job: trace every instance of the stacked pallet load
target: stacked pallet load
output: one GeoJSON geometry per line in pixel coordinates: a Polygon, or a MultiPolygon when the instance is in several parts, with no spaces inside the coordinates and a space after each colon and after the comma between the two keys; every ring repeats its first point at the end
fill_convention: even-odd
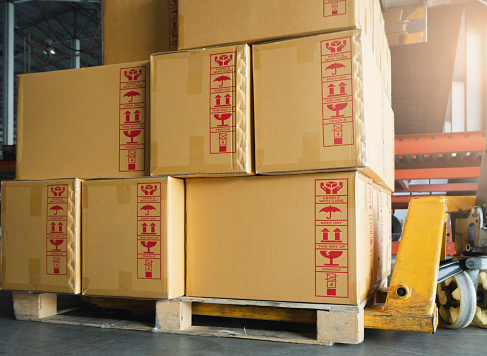
{"type": "MultiPolygon", "coordinates": [[[[149,177],[150,63],[148,59],[144,61],[19,76],[17,148],[17,170],[16,181],[2,183],[2,211],[1,288],[17,291],[166,299],[184,295],[184,213],[185,195],[184,180],[168,177],[149,177]]],[[[46,299],[55,304],[55,297],[33,294],[21,300],[46,299]]]]}
{"type": "MultiPolygon", "coordinates": [[[[2,183],[2,288],[18,291],[80,294],[86,297],[118,297],[157,300],[155,331],[327,344],[363,342],[364,303],[390,274],[391,258],[390,205],[393,186],[393,115],[390,103],[390,57],[379,1],[279,0],[150,0],[124,1],[106,0],[104,4],[105,65],[101,67],[20,76],[17,182],[2,183]],[[192,315],[261,317],[255,307],[279,314],[306,311],[316,331],[312,336],[197,326],[192,325],[192,315]],[[52,277],[53,263],[60,256],[68,256],[57,274],[52,277]],[[134,30],[123,47],[118,32],[134,30]],[[177,37],[179,51],[172,51],[177,37]],[[55,287],[58,276],[63,288],[55,287]],[[154,21],[157,13],[164,21],[154,21]]],[[[16,313],[28,319],[52,316],[56,310],[35,313],[16,313]]],[[[16,300],[28,306],[41,299],[20,293],[16,300]]],[[[48,294],[39,294],[51,304],[55,303],[48,294]]]]}

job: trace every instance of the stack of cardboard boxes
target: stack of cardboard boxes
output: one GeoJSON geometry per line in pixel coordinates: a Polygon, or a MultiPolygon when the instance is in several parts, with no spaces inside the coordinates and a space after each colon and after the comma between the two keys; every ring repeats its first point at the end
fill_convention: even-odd
{"type": "Polygon", "coordinates": [[[2,183],[2,289],[79,293],[90,295],[157,298],[172,298],[184,295],[198,297],[266,300],[359,305],[390,272],[390,193],[393,187],[393,115],[390,103],[390,58],[379,1],[279,0],[212,0],[124,1],[104,1],[105,66],[19,77],[18,152],[17,182],[2,183]],[[179,26],[179,52],[169,52],[179,26]],[[120,63],[148,58],[155,51],[149,61],[120,63]],[[179,24],[174,21],[178,10],[179,24]]]}

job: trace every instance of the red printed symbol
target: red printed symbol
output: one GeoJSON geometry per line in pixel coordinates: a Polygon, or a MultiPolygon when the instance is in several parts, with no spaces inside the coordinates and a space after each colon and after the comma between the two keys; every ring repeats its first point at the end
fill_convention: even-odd
{"type": "Polygon", "coordinates": [[[49,209],[52,210],[55,212],[54,215],[58,215],[57,214],[59,210],[63,210],[63,208],[61,206],[57,205],[53,206],[49,209]]]}
{"type": "Polygon", "coordinates": [[[128,80],[132,81],[136,81],[142,74],[142,69],[137,70],[135,69],[134,69],[127,70],[124,71],[125,78],[126,76],[128,80]]]}
{"type": "Polygon", "coordinates": [[[127,155],[128,159],[128,169],[129,171],[133,171],[136,169],[136,165],[137,151],[133,150],[129,150],[127,155]]]}
{"type": "Polygon", "coordinates": [[[144,206],[139,210],[144,210],[146,211],[145,215],[149,215],[150,210],[156,210],[156,208],[154,206],[150,205],[146,205],[144,206]]]}
{"type": "Polygon", "coordinates": [[[63,232],[62,227],[63,229],[63,224],[60,222],[58,225],[58,231],[55,231],[56,225],[56,223],[52,222],[51,225],[51,233],[61,233],[63,232]]]}
{"type": "Polygon", "coordinates": [[[55,197],[61,196],[65,191],[65,187],[55,186],[56,187],[51,187],[51,191],[55,197]]]}
{"type": "Polygon", "coordinates": [[[339,145],[343,144],[343,124],[334,124],[333,127],[334,139],[334,143],[335,145],[339,145]]]}
{"type": "Polygon", "coordinates": [[[129,138],[131,139],[130,145],[131,144],[136,144],[139,142],[134,142],[133,139],[141,134],[141,130],[132,130],[130,131],[123,131],[124,135],[129,138]]]}
{"type": "Polygon", "coordinates": [[[145,260],[144,264],[145,266],[145,277],[148,278],[152,278],[153,262],[152,260],[145,260]]]}
{"type": "Polygon", "coordinates": [[[212,81],[215,82],[220,81],[221,82],[219,86],[222,87],[223,87],[224,82],[228,80],[231,80],[231,78],[227,76],[220,76],[218,77],[214,80],[212,81]]]}
{"type": "Polygon", "coordinates": [[[150,224],[150,232],[147,232],[148,225],[145,223],[143,223],[142,226],[142,233],[145,234],[155,234],[155,232],[156,224],[154,223],[150,224]]]}
{"type": "Polygon", "coordinates": [[[320,188],[325,191],[326,194],[337,194],[343,187],[343,182],[339,182],[339,183],[332,181],[330,181],[326,183],[326,184],[322,182],[320,185],[320,188]]]}
{"type": "Polygon", "coordinates": [[[228,94],[226,95],[225,96],[225,104],[223,104],[221,103],[222,97],[219,95],[218,95],[215,97],[216,101],[216,106],[231,106],[231,101],[230,103],[231,97],[232,96],[228,94]]]}
{"type": "Polygon", "coordinates": [[[124,94],[123,97],[129,97],[129,103],[132,103],[133,102],[133,98],[136,96],[141,96],[141,94],[137,92],[132,90],[133,91],[130,91],[124,94]]]}
{"type": "Polygon", "coordinates": [[[225,114],[215,114],[214,117],[217,120],[221,121],[221,125],[217,125],[220,126],[229,126],[224,124],[224,122],[229,119],[232,115],[232,113],[227,113],[225,114]]]}
{"type": "Polygon", "coordinates": [[[333,70],[333,75],[337,75],[337,69],[341,68],[345,68],[345,65],[341,64],[342,63],[337,63],[335,62],[327,67],[326,70],[333,70]]]}
{"type": "Polygon", "coordinates": [[[233,58],[233,56],[232,55],[228,55],[225,54],[215,57],[215,60],[218,65],[221,66],[225,65],[225,66],[229,64],[233,58]]]}
{"type": "Polygon", "coordinates": [[[143,186],[142,184],[141,188],[142,192],[147,196],[148,195],[152,196],[157,189],[157,185],[153,185],[150,184],[143,186]]]}
{"type": "MultiPolygon", "coordinates": [[[[139,122],[140,120],[140,111],[136,110],[134,113],[135,118],[134,119],[135,122],[139,122]]],[[[132,113],[129,111],[127,111],[124,113],[126,117],[125,121],[128,122],[132,121],[130,120],[132,113]]]]}
{"type": "Polygon", "coordinates": [[[337,52],[341,52],[344,47],[345,47],[347,43],[346,40],[341,41],[337,40],[335,40],[330,43],[326,43],[326,48],[332,52],[333,53],[337,52]]]}
{"type": "Polygon", "coordinates": [[[325,280],[327,283],[327,295],[330,296],[336,296],[337,289],[336,291],[337,285],[337,274],[327,274],[327,276],[325,280]]]}
{"type": "Polygon", "coordinates": [[[342,256],[343,252],[344,251],[320,251],[320,254],[324,257],[329,259],[330,261],[329,265],[338,265],[333,263],[333,260],[342,256]]]}
{"type": "Polygon", "coordinates": [[[147,248],[147,251],[144,253],[154,253],[149,250],[157,244],[157,241],[141,241],[141,245],[146,248],[147,248]]]}
{"type": "Polygon", "coordinates": [[[52,240],[54,239],[50,240],[50,243],[55,246],[55,249],[52,251],[61,251],[58,248],[58,246],[62,244],[64,240],[52,240]]]}
{"type": "Polygon", "coordinates": [[[335,116],[332,116],[332,118],[337,118],[342,117],[345,115],[340,115],[339,112],[344,109],[348,106],[348,103],[339,103],[337,104],[333,104],[327,105],[327,108],[333,111],[335,111],[335,116]]]}
{"type": "MultiPolygon", "coordinates": [[[[323,240],[320,242],[329,242],[329,236],[330,230],[329,230],[326,228],[320,231],[323,233],[323,240]]],[[[334,234],[334,240],[337,241],[341,241],[341,232],[342,232],[339,228],[335,228],[337,229],[333,230],[334,234]]]]}
{"type": "Polygon", "coordinates": [[[54,274],[60,274],[60,266],[61,258],[59,257],[54,257],[53,260],[54,274]]]}
{"type": "Polygon", "coordinates": [[[338,208],[330,205],[330,206],[323,208],[318,212],[323,212],[328,213],[328,217],[327,215],[326,219],[331,219],[331,216],[333,212],[340,212],[342,211],[338,208]]]}
{"type": "Polygon", "coordinates": [[[336,87],[333,83],[328,86],[329,94],[329,96],[341,96],[346,95],[346,90],[345,92],[346,86],[346,84],[342,82],[338,85],[339,91],[339,93],[335,93],[335,89],[336,87]]]}

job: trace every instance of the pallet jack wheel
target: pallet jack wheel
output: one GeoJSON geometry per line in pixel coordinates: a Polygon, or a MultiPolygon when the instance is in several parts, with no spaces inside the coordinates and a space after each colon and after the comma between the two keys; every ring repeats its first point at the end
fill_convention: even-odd
{"type": "Polygon", "coordinates": [[[487,271],[482,270],[479,271],[477,291],[477,302],[475,315],[473,319],[474,324],[478,327],[487,328],[487,271]]]}
{"type": "Polygon", "coordinates": [[[459,329],[468,326],[472,321],[475,315],[477,305],[476,300],[476,294],[474,285],[467,273],[462,272],[439,284],[437,288],[437,296],[436,300],[439,311],[439,321],[442,326],[452,329],[459,329]]]}

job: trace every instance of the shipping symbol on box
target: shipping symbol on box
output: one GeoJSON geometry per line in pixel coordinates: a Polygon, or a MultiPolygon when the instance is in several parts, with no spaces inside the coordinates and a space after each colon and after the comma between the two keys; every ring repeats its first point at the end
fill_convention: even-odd
{"type": "Polygon", "coordinates": [[[347,13],[347,0],[324,0],[323,3],[323,16],[326,17],[332,16],[343,15],[347,13]]]}

